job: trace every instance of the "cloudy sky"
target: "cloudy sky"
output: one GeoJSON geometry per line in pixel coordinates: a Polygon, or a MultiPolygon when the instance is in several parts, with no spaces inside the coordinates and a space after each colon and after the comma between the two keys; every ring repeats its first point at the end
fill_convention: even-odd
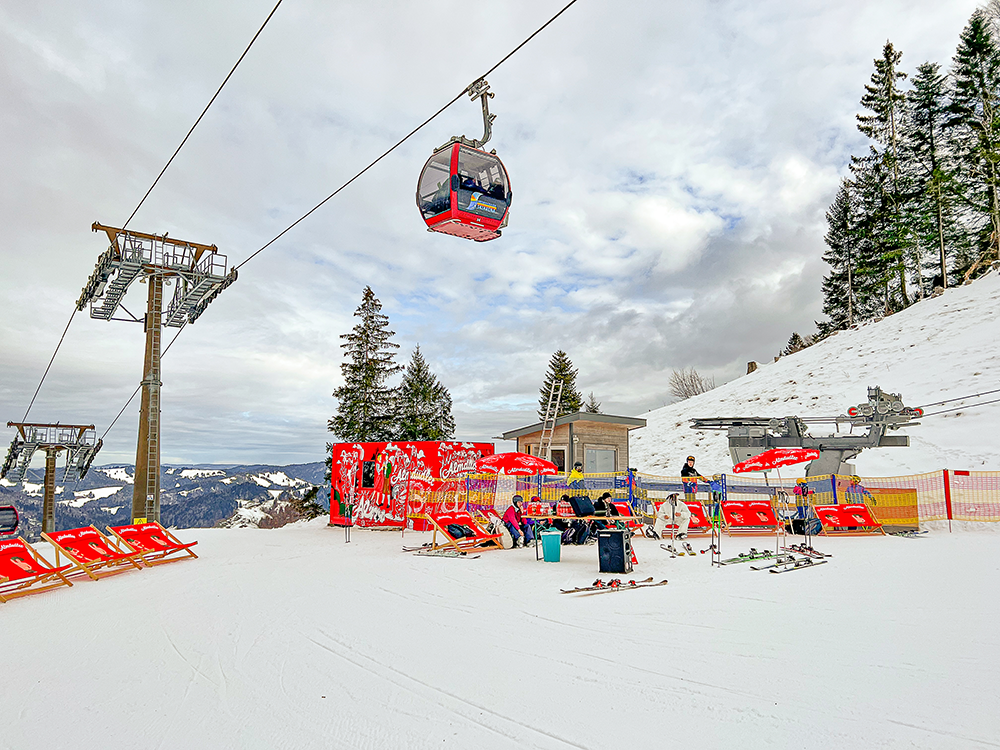
{"type": "MultiPolygon", "coordinates": [[[[824,214],[851,155],[866,147],[854,124],[857,103],[887,38],[901,50],[906,71],[929,59],[947,65],[975,1],[775,0],[771,2],[582,0],[489,77],[496,119],[492,143],[510,172],[514,198],[509,227],[500,240],[482,244],[426,232],[413,200],[417,175],[432,149],[459,132],[478,138],[482,128],[479,106],[463,99],[336,198],[242,268],[239,277],[180,338],[163,360],[163,462],[170,463],[320,461],[342,362],[339,335],[351,329],[364,285],[371,285],[390,319],[404,363],[417,343],[453,398],[459,439],[484,439],[535,421],[538,393],[550,355],[562,347],[579,369],[579,388],[596,394],[604,412],[638,416],[669,401],[669,372],[692,366],[721,383],[744,373],[747,361],[773,358],[794,331],[809,334],[820,317],[824,214]]],[[[271,9],[273,0],[232,3],[11,0],[0,12],[0,418],[21,420],[106,238],[89,230],[94,221],[121,227],[271,9]]],[[[565,4],[565,0],[285,1],[130,227],[217,246],[231,264],[240,263],[493,65],[565,4]]],[[[78,314],[29,414],[31,420],[110,425],[141,380],[143,335],[140,325],[93,320],[78,314]]],[[[136,400],[108,434],[98,463],[134,461],[138,406],[136,400]]],[[[140,312],[145,288],[137,285],[125,306],[140,312]]]]}

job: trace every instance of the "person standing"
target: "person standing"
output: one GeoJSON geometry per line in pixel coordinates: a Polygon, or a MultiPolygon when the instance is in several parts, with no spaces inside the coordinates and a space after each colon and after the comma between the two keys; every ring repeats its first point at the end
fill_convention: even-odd
{"type": "Polygon", "coordinates": [[[685,502],[696,502],[697,483],[697,479],[701,479],[708,484],[709,480],[700,474],[695,468],[695,457],[689,454],[680,472],[682,479],[694,477],[694,480],[686,481],[682,481],[685,495],[685,502]]]}

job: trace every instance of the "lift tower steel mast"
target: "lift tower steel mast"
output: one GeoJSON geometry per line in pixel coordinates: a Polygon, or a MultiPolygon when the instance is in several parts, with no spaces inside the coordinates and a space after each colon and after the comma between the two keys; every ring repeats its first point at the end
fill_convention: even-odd
{"type": "Polygon", "coordinates": [[[46,451],[46,462],[43,497],[42,531],[48,533],[55,532],[56,463],[59,451],[67,452],[62,482],[77,481],[85,476],[95,456],[102,446],[102,442],[97,440],[94,425],[72,425],[8,422],[7,427],[17,427],[18,433],[12,442],[0,471],[0,477],[16,483],[23,479],[35,451],[39,449],[46,451]]]}
{"type": "Polygon", "coordinates": [[[113,317],[119,306],[135,322],[143,322],[146,338],[132,509],[133,519],[160,520],[160,387],[161,330],[163,326],[180,328],[197,320],[211,301],[238,278],[236,269],[226,272],[226,256],[219,254],[217,247],[151,234],[116,228],[94,223],[91,230],[106,232],[111,245],[100,257],[77,302],[77,309],[82,311],[89,302],[91,318],[108,320],[130,320],[113,317]],[[137,278],[148,285],[146,314],[140,320],[124,309],[121,302],[130,284],[137,278]],[[165,311],[163,307],[163,289],[172,282],[176,282],[174,293],[165,311]]]}

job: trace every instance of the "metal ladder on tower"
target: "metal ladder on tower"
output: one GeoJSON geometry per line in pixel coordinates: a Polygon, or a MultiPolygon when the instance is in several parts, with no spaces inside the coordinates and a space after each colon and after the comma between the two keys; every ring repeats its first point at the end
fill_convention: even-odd
{"type": "Polygon", "coordinates": [[[545,414],[542,423],[542,429],[539,448],[539,456],[551,461],[551,445],[553,437],[556,419],[558,414],[564,382],[560,379],[552,382],[545,414]]]}

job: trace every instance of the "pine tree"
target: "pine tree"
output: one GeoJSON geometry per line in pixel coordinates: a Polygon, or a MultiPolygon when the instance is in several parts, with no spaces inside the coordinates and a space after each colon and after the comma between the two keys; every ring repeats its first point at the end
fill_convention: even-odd
{"type": "Polygon", "coordinates": [[[585,404],[584,411],[588,413],[601,413],[600,411],[601,403],[596,400],[595,394],[591,391],[585,404]]]}
{"type": "Polygon", "coordinates": [[[448,391],[431,371],[417,345],[396,394],[397,420],[396,438],[400,440],[423,441],[438,441],[451,439],[454,435],[455,423],[451,413],[452,400],[448,391]]]}
{"type": "MultiPolygon", "coordinates": [[[[953,86],[948,124],[951,145],[960,164],[958,172],[963,194],[969,208],[969,220],[978,253],[987,256],[1000,252],[1000,129],[1000,47],[992,34],[990,22],[982,10],[976,9],[961,35],[951,71],[953,86]]],[[[956,272],[964,272],[963,263],[956,263],[956,272]]]]}
{"type": "Polygon", "coordinates": [[[826,215],[828,230],[824,239],[828,247],[822,258],[832,267],[831,273],[822,280],[823,313],[828,316],[829,321],[820,325],[821,334],[844,329],[853,325],[856,318],[856,306],[855,286],[857,276],[858,248],[861,242],[861,238],[851,193],[853,184],[850,179],[844,178],[833,203],[826,215]]]}
{"type": "Polygon", "coordinates": [[[891,42],[886,41],[881,58],[874,61],[875,70],[860,102],[869,113],[857,115],[858,129],[875,143],[867,160],[880,162],[878,173],[884,176],[878,187],[884,194],[878,202],[883,205],[878,217],[879,229],[872,239],[875,244],[874,250],[884,257],[879,266],[884,263],[896,276],[895,283],[886,285],[886,313],[895,311],[896,307],[888,304],[890,298],[896,296],[888,294],[891,286],[898,292],[899,303],[903,308],[909,304],[907,289],[905,257],[911,242],[908,238],[903,214],[907,190],[900,166],[900,124],[906,96],[898,85],[907,75],[897,68],[903,54],[895,50],[891,42]]]}
{"type": "Polygon", "coordinates": [[[305,492],[301,498],[293,496],[290,500],[290,505],[300,518],[309,519],[313,519],[326,514],[328,512],[326,508],[316,500],[321,487],[317,486],[312,486],[309,490],[305,492]]]}
{"type": "Polygon", "coordinates": [[[945,135],[949,104],[946,80],[938,64],[928,62],[918,66],[912,87],[907,96],[907,113],[903,128],[903,146],[904,160],[914,187],[913,198],[910,202],[907,221],[918,246],[926,250],[929,259],[928,270],[940,277],[942,286],[948,287],[948,256],[965,246],[966,236],[960,224],[956,204],[959,196],[953,160],[948,150],[945,135]]]}
{"type": "Polygon", "coordinates": [[[873,150],[867,157],[852,157],[851,169],[854,176],[852,193],[859,241],[856,246],[857,253],[852,285],[857,305],[854,311],[855,322],[873,319],[893,313],[904,306],[896,267],[901,263],[902,251],[899,239],[900,221],[887,186],[890,178],[886,161],[873,150]]]}
{"type": "Polygon", "coordinates": [[[577,390],[576,381],[578,370],[573,368],[573,364],[566,353],[560,349],[555,352],[551,357],[543,386],[540,390],[539,409],[539,418],[544,420],[550,392],[553,383],[558,380],[562,380],[563,386],[557,417],[581,411],[583,405],[582,394],[577,390]]]}
{"type": "Polygon", "coordinates": [[[375,442],[393,439],[394,405],[394,390],[386,386],[386,380],[404,368],[395,363],[394,358],[399,345],[391,341],[394,332],[388,329],[389,318],[381,312],[382,306],[370,287],[366,285],[361,304],[353,315],[361,320],[350,333],[341,335],[345,342],[340,346],[346,350],[347,360],[341,366],[345,384],[332,393],[339,403],[336,415],[328,423],[328,429],[344,442],[375,442]]]}
{"type": "Polygon", "coordinates": [[[801,335],[796,332],[793,332],[785,348],[781,353],[782,356],[786,356],[797,352],[811,345],[801,335]]]}

